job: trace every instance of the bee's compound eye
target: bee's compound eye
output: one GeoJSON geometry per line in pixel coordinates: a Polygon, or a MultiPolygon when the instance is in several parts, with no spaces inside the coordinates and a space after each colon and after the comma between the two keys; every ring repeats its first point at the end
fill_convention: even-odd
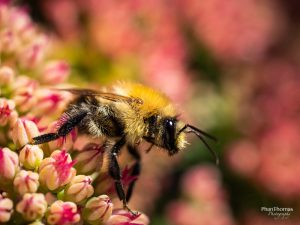
{"type": "Polygon", "coordinates": [[[174,149],[175,147],[175,137],[176,125],[176,121],[173,119],[166,119],[165,122],[165,144],[168,149],[174,149]]]}
{"type": "Polygon", "coordinates": [[[169,132],[170,131],[174,130],[175,125],[175,121],[171,120],[172,119],[167,119],[166,122],[166,128],[169,132]]]}

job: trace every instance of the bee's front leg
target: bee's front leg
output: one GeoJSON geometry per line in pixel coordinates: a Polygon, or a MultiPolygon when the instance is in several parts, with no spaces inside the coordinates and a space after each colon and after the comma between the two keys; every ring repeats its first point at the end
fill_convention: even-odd
{"type": "MultiPolygon", "coordinates": [[[[140,174],[141,169],[141,165],[140,160],[141,162],[141,157],[135,146],[128,145],[127,147],[128,151],[133,157],[136,161],[132,168],[131,176],[138,177],[140,174]]],[[[126,200],[128,203],[130,199],[137,179],[134,179],[129,185],[126,195],[126,200]]]]}
{"type": "Polygon", "coordinates": [[[115,184],[115,188],[119,198],[123,203],[123,207],[133,214],[136,215],[137,213],[132,211],[128,206],[126,198],[126,196],[123,185],[121,181],[121,173],[119,165],[117,159],[119,153],[122,147],[125,145],[126,141],[125,137],[122,137],[119,141],[118,140],[112,148],[109,154],[110,154],[109,159],[109,172],[110,176],[114,179],[115,184]]]}

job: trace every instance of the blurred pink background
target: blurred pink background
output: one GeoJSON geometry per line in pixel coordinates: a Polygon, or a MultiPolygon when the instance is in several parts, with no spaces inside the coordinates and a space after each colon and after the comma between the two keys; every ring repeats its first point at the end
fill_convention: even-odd
{"type": "Polygon", "coordinates": [[[131,204],[148,213],[152,224],[187,225],[267,224],[284,225],[300,224],[300,88],[300,2],[295,0],[280,1],[262,0],[230,0],[226,1],[218,0],[205,1],[193,0],[131,0],[45,0],[24,2],[33,17],[51,32],[55,32],[58,38],[56,54],[65,58],[71,65],[71,81],[80,85],[98,82],[97,86],[105,85],[118,80],[136,80],[161,90],[171,97],[183,118],[209,132],[219,139],[218,144],[211,144],[221,158],[220,167],[214,165],[212,159],[198,140],[192,138],[190,149],[171,159],[156,151],[144,156],[144,168],[131,204]],[[262,211],[260,207],[270,207],[293,208],[291,214],[285,218],[278,218],[262,211]]]}

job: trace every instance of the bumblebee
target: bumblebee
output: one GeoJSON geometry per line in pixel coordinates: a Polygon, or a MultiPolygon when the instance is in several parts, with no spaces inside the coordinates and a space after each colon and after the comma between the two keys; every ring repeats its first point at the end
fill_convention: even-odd
{"type": "Polygon", "coordinates": [[[76,96],[75,100],[71,102],[62,116],[60,125],[56,132],[44,134],[33,138],[32,144],[36,145],[52,141],[61,137],[66,137],[76,126],[79,132],[99,138],[104,138],[105,141],[114,142],[107,151],[109,156],[109,166],[108,170],[115,183],[115,188],[119,198],[123,203],[124,208],[132,212],[127,205],[133,190],[134,182],[132,182],[125,193],[121,180],[120,168],[118,162],[118,156],[123,146],[126,146],[128,151],[136,161],[133,167],[132,175],[137,176],[140,174],[140,155],[137,150],[137,146],[144,141],[151,143],[149,152],[153,146],[157,146],[165,150],[170,156],[175,154],[186,147],[186,134],[191,133],[195,134],[214,155],[217,163],[219,162],[216,154],[209,146],[204,138],[206,137],[215,140],[215,138],[203,131],[191,125],[184,123],[177,118],[175,109],[168,98],[162,93],[146,86],[140,84],[123,82],[111,87],[109,90],[101,92],[88,89],[60,89],[60,91],[66,91],[70,92],[76,96]]]}

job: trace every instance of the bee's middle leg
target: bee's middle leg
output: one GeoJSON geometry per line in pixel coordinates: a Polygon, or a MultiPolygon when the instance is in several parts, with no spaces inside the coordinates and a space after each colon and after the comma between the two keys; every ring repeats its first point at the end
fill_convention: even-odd
{"type": "MultiPolygon", "coordinates": [[[[141,165],[140,160],[141,162],[141,157],[139,153],[135,147],[130,145],[127,146],[128,151],[133,157],[136,161],[132,169],[131,176],[137,176],[137,178],[140,174],[141,169],[141,165]]],[[[126,199],[128,203],[130,199],[131,198],[134,187],[137,179],[135,179],[130,183],[126,194],[126,199]]]]}
{"type": "Polygon", "coordinates": [[[127,202],[127,200],[123,185],[121,181],[121,172],[117,159],[119,153],[121,149],[125,144],[126,142],[125,137],[122,137],[120,140],[115,143],[115,144],[112,148],[109,154],[109,172],[110,176],[114,179],[115,187],[117,194],[119,198],[123,203],[123,207],[129,211],[133,214],[136,214],[128,207],[127,202]]]}

